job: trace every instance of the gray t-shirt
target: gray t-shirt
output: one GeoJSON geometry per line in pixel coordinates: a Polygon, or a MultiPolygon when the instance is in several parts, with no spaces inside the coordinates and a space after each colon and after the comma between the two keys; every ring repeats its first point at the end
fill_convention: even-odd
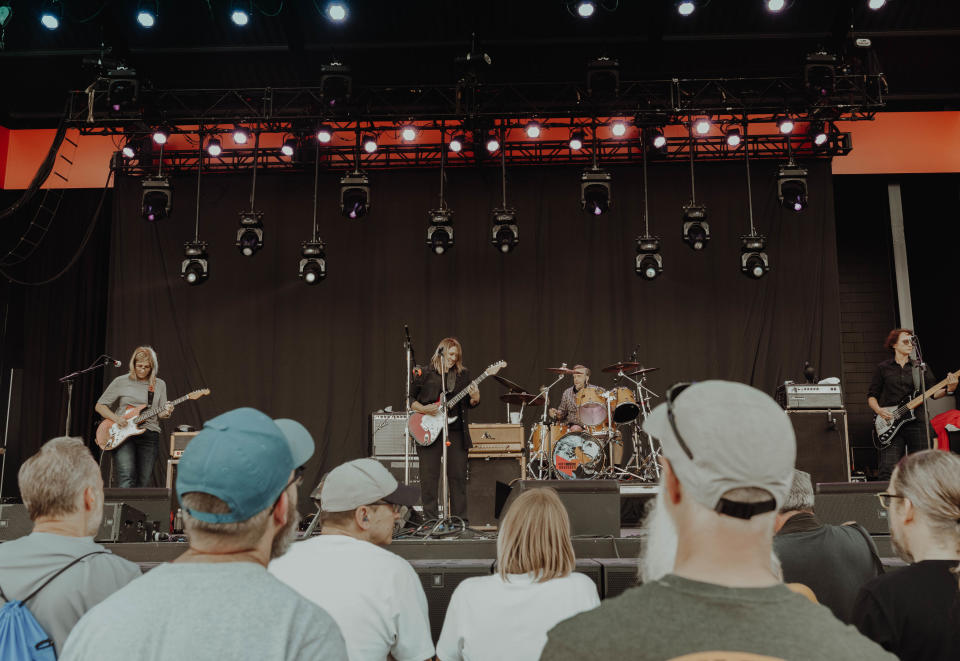
{"type": "MultiPolygon", "coordinates": [[[[115,377],[97,401],[97,404],[104,404],[119,415],[129,405],[145,405],[148,401],[149,383],[135,380],[126,375],[115,377]]],[[[164,405],[167,401],[167,391],[165,383],[162,379],[156,378],[154,397],[150,408],[164,405]]],[[[145,429],[160,432],[160,427],[157,417],[152,417],[141,424],[145,429]]]]}
{"type": "MultiPolygon", "coordinates": [[[[52,581],[26,605],[42,627],[52,637],[57,651],[62,650],[64,642],[79,619],[94,606],[141,574],[137,565],[108,552],[85,558],[52,581]]],[[[37,532],[0,545],[0,587],[10,600],[21,600],[74,559],[95,551],[105,551],[104,547],[93,542],[92,537],[81,538],[37,532]]]]}
{"type": "Polygon", "coordinates": [[[698,652],[744,652],[791,661],[826,659],[833,661],[897,661],[895,657],[862,635],[853,627],[839,622],[828,609],[792,592],[783,584],[762,588],[731,588],[668,575],[662,579],[628,590],[622,595],[605,601],[598,608],[563,621],[550,630],[541,659],[552,661],[599,659],[663,660],[698,652]]]}
{"type": "Polygon", "coordinates": [[[337,625],[325,611],[267,573],[263,566],[251,562],[195,563],[185,562],[161,565],[113,595],[83,617],[67,641],[60,661],[183,661],[189,659],[323,660],[346,661],[347,655],[343,638],[337,625]]]}

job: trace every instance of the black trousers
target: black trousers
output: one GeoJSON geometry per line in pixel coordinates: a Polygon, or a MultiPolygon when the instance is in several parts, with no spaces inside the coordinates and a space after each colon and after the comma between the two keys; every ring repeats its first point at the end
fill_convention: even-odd
{"type": "MultiPolygon", "coordinates": [[[[428,446],[416,446],[419,459],[421,494],[424,518],[429,519],[439,518],[440,484],[442,465],[443,444],[442,439],[428,446]]],[[[451,514],[466,520],[467,516],[466,481],[468,451],[463,446],[463,431],[459,429],[450,429],[450,444],[447,448],[447,472],[450,496],[451,514]]]]}
{"type": "MultiPolygon", "coordinates": [[[[899,430],[888,447],[880,451],[879,468],[879,479],[883,481],[889,480],[894,469],[906,450],[912,453],[918,452],[928,448],[924,426],[926,423],[920,420],[914,420],[903,425],[899,430]]],[[[931,429],[931,440],[936,448],[935,434],[931,429]]]]}

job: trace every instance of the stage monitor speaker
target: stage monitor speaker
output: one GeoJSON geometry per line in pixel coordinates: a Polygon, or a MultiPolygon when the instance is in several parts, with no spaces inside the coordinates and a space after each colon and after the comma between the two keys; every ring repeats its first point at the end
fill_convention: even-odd
{"type": "Polygon", "coordinates": [[[796,468],[810,473],[813,483],[824,482],[849,482],[850,476],[847,414],[845,409],[825,409],[821,410],[787,410],[795,431],[797,449],[796,468]]]}
{"type": "Polygon", "coordinates": [[[520,479],[523,465],[523,455],[511,454],[468,458],[467,483],[467,505],[469,524],[473,527],[498,527],[497,491],[503,491],[503,487],[497,487],[498,483],[508,485],[520,479]]]}
{"type": "Polygon", "coordinates": [[[32,531],[33,523],[28,514],[25,505],[21,504],[0,504],[0,541],[10,541],[27,535],[32,531]]]}
{"type": "Polygon", "coordinates": [[[600,594],[606,599],[620,595],[629,588],[640,585],[639,572],[639,560],[635,557],[630,558],[598,558],[597,562],[602,565],[603,573],[602,590],[600,594]]]}
{"type": "Polygon", "coordinates": [[[557,490],[570,518],[572,536],[613,537],[620,537],[620,496],[618,483],[613,480],[522,480],[516,484],[507,502],[506,510],[520,494],[529,489],[551,487],[557,490]]]}
{"type": "Polygon", "coordinates": [[[103,509],[103,518],[98,532],[93,541],[100,542],[125,543],[130,542],[145,542],[148,535],[148,529],[147,518],[143,512],[125,503],[105,503],[103,509]]]}
{"type": "MultiPolygon", "coordinates": [[[[405,429],[407,417],[405,413],[394,413],[373,413],[370,417],[370,456],[401,456],[405,454],[405,429]]],[[[414,452],[414,442],[412,437],[410,451],[414,452]]]]}
{"type": "MultiPolygon", "coordinates": [[[[156,522],[160,525],[155,526],[151,525],[152,529],[167,531],[171,520],[171,512],[175,512],[177,507],[175,489],[171,488],[104,488],[104,495],[105,503],[124,503],[143,513],[145,520],[151,523],[156,522]]],[[[170,461],[176,462],[178,460],[168,460],[168,471],[170,461]]]]}
{"type": "Polygon", "coordinates": [[[837,525],[850,521],[857,521],[872,535],[889,535],[887,511],[882,508],[876,494],[887,490],[888,482],[863,482],[861,483],[816,483],[815,513],[822,522],[837,525]]]}

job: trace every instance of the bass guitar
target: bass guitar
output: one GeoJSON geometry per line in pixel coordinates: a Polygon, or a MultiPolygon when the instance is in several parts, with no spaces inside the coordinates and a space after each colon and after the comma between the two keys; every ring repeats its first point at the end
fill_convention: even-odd
{"type": "MultiPolygon", "coordinates": [[[[433,414],[414,413],[410,416],[408,427],[411,434],[417,443],[422,446],[428,446],[432,444],[442,435],[443,427],[443,416],[467,395],[471,386],[477,385],[487,377],[497,373],[508,364],[502,360],[491,365],[487,368],[465,388],[453,397],[447,400],[446,409],[442,409],[433,414]]],[[[457,416],[452,416],[447,419],[449,425],[457,420],[457,416]]]]}
{"type": "MultiPolygon", "coordinates": [[[[892,419],[888,420],[879,415],[875,416],[874,429],[874,443],[878,449],[883,450],[891,444],[895,436],[903,424],[916,419],[915,410],[928,398],[947,385],[947,377],[921,394],[915,396],[909,395],[903,398],[897,405],[882,408],[892,415],[892,419]]],[[[960,376],[960,369],[958,371],[948,376],[960,376]]]]}
{"type": "MultiPolygon", "coordinates": [[[[147,405],[141,405],[135,406],[131,405],[126,407],[123,416],[127,422],[121,427],[110,419],[106,419],[101,422],[96,433],[96,443],[103,450],[114,450],[130,437],[144,433],[145,429],[139,426],[143,422],[156,416],[164,410],[165,406],[156,406],[148,410],[144,411],[147,405]]],[[[189,399],[195,400],[210,393],[210,389],[206,388],[193,391],[169,403],[173,405],[177,405],[189,399]]]]}

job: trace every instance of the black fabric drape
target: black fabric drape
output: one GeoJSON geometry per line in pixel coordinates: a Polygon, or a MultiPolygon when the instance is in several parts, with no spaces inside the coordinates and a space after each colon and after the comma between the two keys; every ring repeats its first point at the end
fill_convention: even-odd
{"type": "MultiPolygon", "coordinates": [[[[517,167],[508,171],[508,201],[517,208],[521,241],[513,253],[504,256],[490,245],[490,210],[500,202],[498,169],[448,170],[447,200],[454,213],[456,246],[444,256],[433,255],[425,245],[426,211],[437,206],[437,171],[372,172],[372,208],[368,217],[352,222],[337,215],[339,173],[321,173],[319,227],[327,246],[329,277],[312,288],[297,279],[300,242],[311,235],[312,174],[259,173],[256,207],[264,212],[265,248],[252,258],[242,257],[234,246],[238,215],[248,204],[250,175],[205,175],[200,206],[200,238],[209,241],[210,278],[203,286],[190,287],[178,276],[184,241],[193,237],[195,177],[176,177],[173,216],[153,225],[138,217],[140,188],[138,180],[120,179],[113,230],[107,344],[124,356],[140,342],[154,345],[171,398],[198,387],[210,386],[213,395],[179,407],[172,424],[198,424],[224,410],[250,404],[273,416],[297,418],[309,428],[319,444],[304,483],[307,490],[340,461],[368,454],[368,414],[389,404],[402,411],[404,391],[403,323],[410,326],[418,361],[425,362],[441,337],[455,334],[464,344],[464,361],[476,374],[500,358],[510,362],[503,374],[531,390],[550,381],[545,366],[582,363],[594,368],[596,384],[610,385],[598,368],[628,356],[636,345],[645,365],[660,367],[649,383],[659,393],[676,380],[723,378],[748,382],[770,393],[782,380],[800,377],[804,360],[817,364],[821,374],[840,374],[837,263],[831,180],[827,163],[809,164],[810,207],[801,215],[780,210],[776,202],[775,165],[761,162],[752,167],[757,228],[768,237],[772,272],[757,282],[740,274],[740,236],[748,230],[745,177],[743,163],[697,165],[697,200],[707,205],[713,239],[703,253],[694,253],[681,240],[681,207],[691,197],[687,164],[658,164],[650,168],[650,229],[663,238],[664,274],[654,283],[634,275],[634,240],[642,231],[642,183],[640,167],[613,167],[613,202],[610,214],[596,219],[579,211],[579,170],[567,167],[517,167]]],[[[500,387],[488,379],[473,421],[503,421],[500,387]]]]}

